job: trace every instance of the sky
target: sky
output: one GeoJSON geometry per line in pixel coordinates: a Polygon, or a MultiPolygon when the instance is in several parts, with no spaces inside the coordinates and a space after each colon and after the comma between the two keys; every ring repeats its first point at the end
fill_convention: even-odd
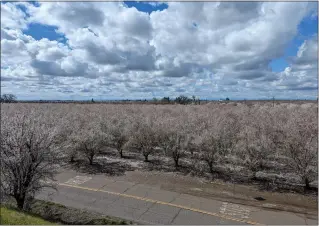
{"type": "Polygon", "coordinates": [[[84,100],[93,98],[97,100],[118,99],[149,99],[167,96],[173,98],[181,95],[194,96],[203,99],[270,99],[274,97],[278,99],[316,99],[318,95],[318,21],[317,2],[118,2],[1,2],[1,93],[12,93],[22,100],[47,99],[84,100]]]}

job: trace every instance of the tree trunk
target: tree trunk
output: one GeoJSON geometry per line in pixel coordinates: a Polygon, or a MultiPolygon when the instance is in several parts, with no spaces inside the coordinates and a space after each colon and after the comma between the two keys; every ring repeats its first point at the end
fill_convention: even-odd
{"type": "Polygon", "coordinates": [[[207,163],[209,167],[210,173],[213,174],[214,173],[213,166],[213,162],[211,161],[207,161],[207,163]]]}
{"type": "Polygon", "coordinates": [[[74,161],[75,156],[73,154],[70,158],[70,162],[73,163],[74,161]]]}
{"type": "Polygon", "coordinates": [[[22,198],[20,194],[19,196],[15,197],[17,203],[17,207],[22,210],[24,207],[25,199],[25,195],[22,196],[22,198]]]}
{"type": "Polygon", "coordinates": [[[252,174],[253,172],[253,176],[252,179],[255,180],[257,179],[256,174],[257,174],[257,170],[253,170],[252,174]]]}
{"type": "Polygon", "coordinates": [[[179,166],[179,157],[174,157],[175,167],[178,168],[179,166]]]}
{"type": "Polygon", "coordinates": [[[93,165],[93,161],[94,155],[92,153],[89,157],[89,164],[92,165],[93,165]]]}
{"type": "Polygon", "coordinates": [[[120,148],[119,153],[121,158],[123,158],[123,150],[121,149],[120,148]]]}
{"type": "Polygon", "coordinates": [[[304,191],[306,191],[310,189],[310,182],[308,178],[306,176],[304,179],[305,186],[304,187],[304,191]]]}
{"type": "Polygon", "coordinates": [[[145,160],[143,161],[148,162],[149,161],[148,158],[149,154],[145,153],[144,152],[144,156],[145,160]]]}
{"type": "Polygon", "coordinates": [[[169,155],[167,154],[168,152],[168,147],[165,147],[164,150],[164,155],[169,155]]]}

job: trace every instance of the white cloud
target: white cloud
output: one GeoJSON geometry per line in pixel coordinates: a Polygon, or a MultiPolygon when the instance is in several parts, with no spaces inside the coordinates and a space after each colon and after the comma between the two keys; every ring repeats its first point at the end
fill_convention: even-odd
{"type": "Polygon", "coordinates": [[[318,38],[319,37],[315,36],[310,39],[304,41],[302,45],[298,48],[297,56],[291,59],[291,66],[286,68],[280,75],[280,80],[274,82],[275,85],[288,90],[293,90],[317,91],[318,75],[318,38]]]}
{"type": "Polygon", "coordinates": [[[298,25],[304,17],[314,13],[314,5],[303,2],[220,2],[169,2],[167,10],[155,11],[150,14],[126,7],[124,3],[112,2],[96,2],[74,3],[41,2],[38,6],[25,3],[1,3],[2,17],[1,46],[2,82],[15,81],[27,91],[29,83],[41,88],[36,92],[46,91],[83,96],[105,94],[112,96],[144,97],[150,95],[176,95],[189,93],[205,97],[210,97],[221,93],[233,95],[247,95],[255,97],[253,93],[259,91],[265,96],[284,90],[297,90],[301,92],[316,91],[317,71],[317,39],[311,38],[303,43],[295,57],[289,59],[289,67],[280,73],[272,72],[268,65],[272,60],[282,56],[288,44],[298,33],[298,25]],[[23,34],[29,23],[37,23],[56,27],[56,31],[68,41],[46,39],[36,40],[30,36],[23,34]],[[74,80],[85,85],[75,85],[74,80]],[[25,12],[17,5],[23,5],[25,12]]]}
{"type": "Polygon", "coordinates": [[[22,29],[27,27],[26,14],[19,8],[18,8],[16,3],[11,3],[9,2],[5,4],[1,4],[1,28],[18,29],[22,29]]]}

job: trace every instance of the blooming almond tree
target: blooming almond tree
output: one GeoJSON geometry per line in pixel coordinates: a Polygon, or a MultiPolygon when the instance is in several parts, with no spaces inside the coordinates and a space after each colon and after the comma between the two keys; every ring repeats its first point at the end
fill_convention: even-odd
{"type": "Polygon", "coordinates": [[[27,201],[33,198],[36,193],[44,187],[53,186],[44,182],[48,180],[54,180],[54,176],[57,171],[57,164],[61,157],[59,140],[59,122],[48,114],[43,113],[42,111],[28,110],[21,108],[18,111],[7,114],[2,112],[1,123],[1,191],[7,195],[15,198],[18,208],[23,209],[26,205],[27,201]]]}
{"type": "Polygon", "coordinates": [[[221,115],[212,115],[210,118],[210,123],[203,132],[200,137],[198,144],[197,144],[199,152],[199,157],[207,163],[210,171],[213,175],[214,171],[214,165],[218,162],[223,161],[228,153],[230,153],[237,142],[237,135],[239,128],[237,120],[236,115],[225,112],[222,108],[221,115]]]}
{"type": "Polygon", "coordinates": [[[186,148],[186,135],[183,135],[177,132],[173,133],[172,131],[172,133],[168,133],[164,136],[161,137],[166,139],[164,139],[160,140],[160,144],[158,145],[162,146],[165,151],[166,155],[170,156],[174,161],[176,169],[178,166],[179,168],[179,159],[184,156],[185,156],[186,148]]]}
{"type": "Polygon", "coordinates": [[[295,112],[291,115],[293,120],[289,120],[289,121],[286,125],[285,129],[287,132],[284,141],[284,150],[287,157],[288,157],[287,166],[297,174],[301,179],[304,184],[304,189],[306,190],[310,188],[310,183],[317,178],[318,174],[318,124],[311,119],[311,114],[307,114],[306,109],[305,111],[295,112]]]}
{"type": "Polygon", "coordinates": [[[158,128],[157,131],[159,139],[159,146],[163,149],[165,154],[173,159],[175,164],[175,168],[179,167],[179,160],[186,155],[187,150],[191,140],[191,136],[189,127],[193,127],[190,125],[188,125],[187,118],[182,114],[177,120],[172,117],[166,116],[161,119],[157,124],[158,128]]]}
{"type": "Polygon", "coordinates": [[[187,136],[187,133],[181,124],[173,125],[169,122],[171,121],[163,121],[167,123],[165,123],[161,125],[163,127],[158,130],[159,138],[159,145],[164,151],[165,155],[170,156],[174,161],[176,169],[178,166],[179,168],[179,159],[185,156],[189,142],[189,136],[187,136]]]}
{"type": "Polygon", "coordinates": [[[113,120],[113,122],[112,123],[108,121],[103,121],[101,127],[102,127],[102,131],[106,134],[107,140],[107,145],[117,150],[121,158],[123,158],[123,151],[126,145],[127,145],[130,138],[130,124],[127,120],[123,119],[121,120],[113,120]]]}
{"type": "Polygon", "coordinates": [[[95,120],[93,121],[89,121],[89,120],[83,124],[81,128],[77,131],[76,132],[75,141],[77,150],[78,150],[81,155],[88,159],[90,165],[92,165],[94,160],[94,157],[107,145],[106,138],[105,134],[101,131],[101,117],[100,117],[96,114],[98,113],[90,112],[85,115],[89,118],[93,118],[95,120]]]}
{"type": "Polygon", "coordinates": [[[60,136],[61,140],[63,143],[62,150],[63,148],[63,153],[68,159],[70,163],[74,162],[78,154],[77,146],[78,140],[78,131],[80,131],[83,125],[83,123],[81,123],[82,119],[81,117],[75,117],[75,116],[74,112],[69,112],[63,120],[62,128],[61,129],[60,136]]]}
{"type": "Polygon", "coordinates": [[[92,165],[94,160],[94,157],[101,151],[104,146],[105,148],[105,137],[101,134],[91,129],[92,130],[81,131],[79,136],[83,139],[78,140],[78,144],[77,146],[78,150],[82,155],[88,159],[90,165],[92,165]],[[82,134],[85,133],[85,135],[82,134]]]}
{"type": "Polygon", "coordinates": [[[130,146],[133,147],[142,152],[143,155],[146,163],[150,160],[148,158],[150,154],[154,152],[158,144],[158,136],[156,133],[155,128],[150,125],[145,123],[140,123],[142,124],[138,125],[137,131],[133,134],[130,140],[130,146]]]}
{"type": "Polygon", "coordinates": [[[259,171],[263,170],[265,167],[265,163],[268,157],[272,153],[270,149],[269,148],[269,141],[265,135],[262,134],[261,133],[257,139],[255,135],[253,139],[245,139],[245,145],[244,164],[250,169],[253,174],[253,179],[256,179],[256,173],[259,171]]]}
{"type": "Polygon", "coordinates": [[[186,147],[186,138],[185,134],[184,136],[180,134],[177,133],[172,136],[172,145],[170,151],[172,157],[174,161],[176,169],[178,166],[179,168],[179,159],[185,155],[186,147]]]}
{"type": "Polygon", "coordinates": [[[198,144],[199,156],[200,159],[204,160],[207,164],[211,173],[213,174],[215,172],[214,170],[214,166],[217,162],[219,158],[219,154],[221,154],[222,149],[219,149],[219,139],[210,133],[208,132],[206,132],[203,136],[198,144]]]}

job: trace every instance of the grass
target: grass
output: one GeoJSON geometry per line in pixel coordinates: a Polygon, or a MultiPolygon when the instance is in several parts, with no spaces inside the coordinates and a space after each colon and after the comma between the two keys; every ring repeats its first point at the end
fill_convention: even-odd
{"type": "Polygon", "coordinates": [[[0,208],[0,224],[3,225],[52,225],[56,224],[42,219],[39,217],[34,216],[24,212],[18,210],[13,208],[10,208],[2,206],[0,208]]]}
{"type": "Polygon", "coordinates": [[[116,217],[107,216],[99,213],[65,206],[57,203],[41,200],[36,199],[31,203],[30,208],[27,212],[18,210],[13,199],[8,199],[4,204],[0,205],[1,209],[0,220],[0,225],[67,225],[121,225],[136,224],[131,221],[127,221],[116,217]]]}
{"type": "Polygon", "coordinates": [[[70,207],[55,203],[47,201],[40,200],[36,200],[31,206],[31,210],[30,210],[33,214],[38,215],[47,220],[55,222],[60,222],[61,224],[72,225],[123,225],[132,224],[132,222],[128,222],[122,219],[114,217],[107,216],[94,212],[87,211],[70,207]]]}

